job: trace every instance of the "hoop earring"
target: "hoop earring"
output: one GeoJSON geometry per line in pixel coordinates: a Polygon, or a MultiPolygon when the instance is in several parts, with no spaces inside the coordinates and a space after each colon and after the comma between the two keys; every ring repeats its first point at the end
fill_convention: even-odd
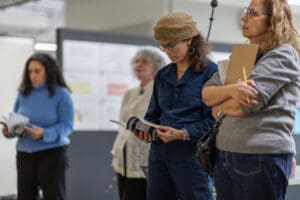
{"type": "Polygon", "coordinates": [[[193,46],[189,45],[188,48],[187,54],[192,55],[195,53],[195,48],[193,46]]]}

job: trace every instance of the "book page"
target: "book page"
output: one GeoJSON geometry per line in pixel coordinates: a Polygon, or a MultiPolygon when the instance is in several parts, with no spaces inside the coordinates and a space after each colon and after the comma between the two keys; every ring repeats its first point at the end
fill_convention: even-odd
{"type": "Polygon", "coordinates": [[[9,119],[8,117],[7,125],[9,129],[9,130],[13,127],[17,125],[23,124],[24,125],[28,123],[29,122],[29,118],[28,118],[23,115],[13,112],[9,114],[9,119]]]}
{"type": "Polygon", "coordinates": [[[155,128],[157,128],[159,125],[153,123],[145,120],[146,119],[139,118],[140,121],[149,126],[151,126],[155,128]]]}

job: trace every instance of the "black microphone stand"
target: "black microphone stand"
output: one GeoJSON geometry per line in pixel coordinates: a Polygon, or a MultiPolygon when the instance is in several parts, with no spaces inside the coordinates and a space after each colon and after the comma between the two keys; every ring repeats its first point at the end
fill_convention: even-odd
{"type": "Polygon", "coordinates": [[[212,23],[214,19],[213,16],[214,18],[214,10],[218,5],[218,1],[216,0],[212,0],[210,4],[212,8],[212,10],[210,18],[209,18],[210,20],[208,32],[206,40],[207,42],[209,39],[210,33],[211,31],[212,23]]]}

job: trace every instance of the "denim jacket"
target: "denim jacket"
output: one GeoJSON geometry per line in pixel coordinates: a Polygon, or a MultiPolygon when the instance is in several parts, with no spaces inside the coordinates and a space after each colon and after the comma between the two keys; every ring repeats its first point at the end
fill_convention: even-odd
{"type": "Polygon", "coordinates": [[[203,86],[217,70],[216,64],[212,62],[209,62],[206,68],[200,72],[196,72],[193,66],[189,67],[180,80],[177,80],[177,72],[176,65],[172,63],[161,69],[157,74],[155,78],[153,93],[151,99],[145,118],[147,120],[157,124],[169,126],[178,129],[186,129],[190,137],[191,141],[196,141],[211,128],[214,122],[214,119],[211,113],[211,108],[206,106],[202,101],[202,97],[201,93],[203,86]]]}

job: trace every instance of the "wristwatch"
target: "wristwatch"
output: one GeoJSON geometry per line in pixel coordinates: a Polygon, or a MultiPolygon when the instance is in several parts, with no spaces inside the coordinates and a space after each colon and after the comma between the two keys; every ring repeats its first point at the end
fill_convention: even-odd
{"type": "Polygon", "coordinates": [[[190,140],[190,136],[187,131],[186,129],[182,129],[184,132],[183,136],[183,140],[186,141],[190,140]]]}

